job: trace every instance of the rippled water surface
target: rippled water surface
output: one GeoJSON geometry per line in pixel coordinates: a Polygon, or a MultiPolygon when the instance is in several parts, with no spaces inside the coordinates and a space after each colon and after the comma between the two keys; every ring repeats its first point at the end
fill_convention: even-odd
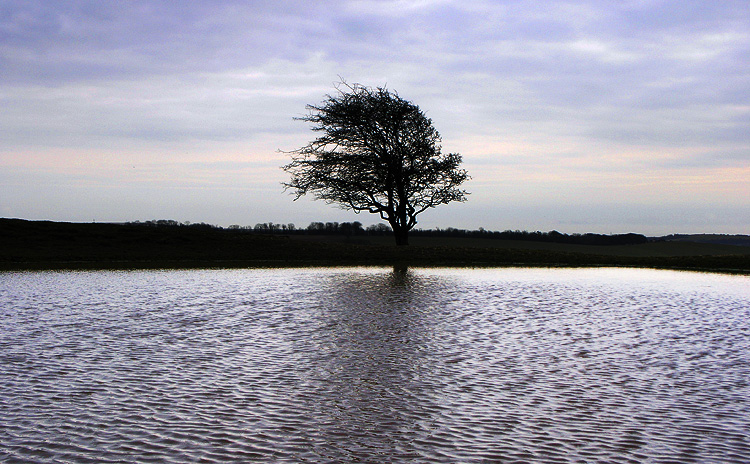
{"type": "Polygon", "coordinates": [[[631,269],[591,269],[411,270],[406,273],[384,269],[326,269],[0,273],[0,462],[89,462],[313,462],[468,462],[608,462],[750,462],[750,277],[631,269]]]}

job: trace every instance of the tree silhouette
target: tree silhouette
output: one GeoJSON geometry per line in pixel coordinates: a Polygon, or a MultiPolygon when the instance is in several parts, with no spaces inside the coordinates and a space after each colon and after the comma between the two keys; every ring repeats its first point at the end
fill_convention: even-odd
{"type": "Polygon", "coordinates": [[[292,189],[296,195],[295,200],[308,193],[319,199],[359,213],[363,211],[377,214],[391,225],[397,245],[408,245],[408,233],[417,223],[417,215],[430,208],[453,201],[465,201],[467,192],[458,188],[468,177],[467,171],[459,168],[462,159],[460,154],[453,153],[445,155],[441,153],[440,135],[419,107],[384,88],[370,88],[358,84],[350,85],[343,82],[337,86],[338,96],[328,95],[320,105],[308,105],[309,115],[297,119],[314,124],[312,130],[322,134],[307,145],[291,152],[292,161],[282,168],[292,176],[290,182],[283,184],[286,189],[292,189]]]}

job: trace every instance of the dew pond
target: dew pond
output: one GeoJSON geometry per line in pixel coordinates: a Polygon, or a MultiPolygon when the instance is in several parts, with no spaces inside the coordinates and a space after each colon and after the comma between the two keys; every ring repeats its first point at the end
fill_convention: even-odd
{"type": "Polygon", "coordinates": [[[0,272],[0,462],[66,463],[391,462],[459,463],[510,462],[594,463],[750,462],[750,276],[635,269],[411,269],[405,272],[382,268],[287,269],[57,272],[0,272]]]}

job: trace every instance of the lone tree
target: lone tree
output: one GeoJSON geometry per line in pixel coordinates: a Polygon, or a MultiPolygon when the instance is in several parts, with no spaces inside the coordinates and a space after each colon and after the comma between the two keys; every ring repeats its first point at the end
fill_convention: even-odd
{"type": "Polygon", "coordinates": [[[293,161],[282,168],[292,176],[290,182],[283,184],[286,189],[292,189],[296,196],[295,200],[308,193],[313,193],[314,197],[356,212],[376,213],[392,227],[397,245],[408,245],[408,233],[417,223],[417,215],[430,208],[453,201],[464,202],[468,193],[458,188],[468,177],[467,171],[459,168],[462,158],[460,154],[453,153],[445,155],[441,153],[440,135],[419,107],[385,88],[371,88],[356,84],[341,83],[337,88],[339,94],[335,96],[328,95],[320,105],[308,105],[309,115],[297,119],[314,124],[312,130],[321,135],[302,148],[290,152],[293,161]]]}

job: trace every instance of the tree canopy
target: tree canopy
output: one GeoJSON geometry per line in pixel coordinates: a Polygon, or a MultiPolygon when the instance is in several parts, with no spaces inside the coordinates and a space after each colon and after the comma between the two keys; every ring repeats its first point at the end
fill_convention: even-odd
{"type": "Polygon", "coordinates": [[[308,105],[309,115],[297,119],[314,124],[312,130],[320,135],[307,145],[291,152],[292,162],[282,167],[291,175],[291,180],[283,185],[294,192],[297,199],[309,193],[322,200],[359,213],[363,211],[377,214],[391,225],[398,245],[408,245],[408,233],[417,223],[417,216],[429,208],[455,201],[464,202],[468,193],[458,187],[469,178],[466,170],[459,168],[463,158],[458,153],[442,154],[439,133],[418,106],[383,87],[371,88],[356,84],[341,83],[335,96],[328,95],[320,105],[308,105]]]}

